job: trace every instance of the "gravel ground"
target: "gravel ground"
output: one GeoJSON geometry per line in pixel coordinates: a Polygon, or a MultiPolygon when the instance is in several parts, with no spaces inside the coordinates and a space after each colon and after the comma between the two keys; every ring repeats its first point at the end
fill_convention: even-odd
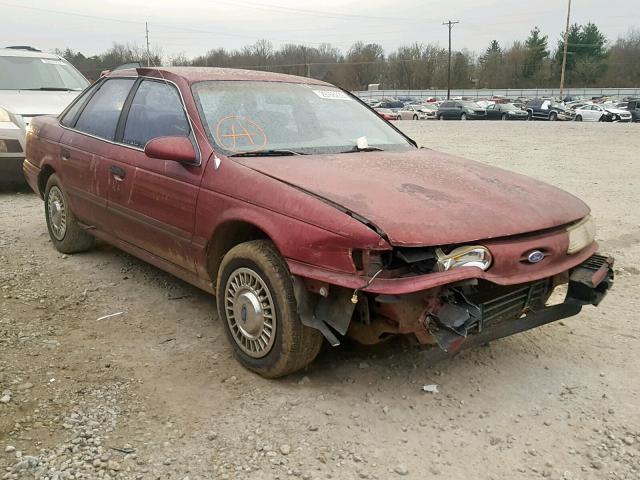
{"type": "Polygon", "coordinates": [[[640,479],[640,335],[638,331],[640,260],[639,125],[524,122],[397,122],[423,145],[537,177],[580,196],[590,204],[599,225],[600,250],[616,256],[617,285],[599,308],[587,308],[578,316],[463,353],[453,359],[430,365],[422,352],[398,344],[372,350],[351,345],[325,350],[308,370],[278,381],[265,380],[241,368],[233,359],[215,310],[214,298],[109,246],[102,246],[86,254],[68,256],[57,253],[48,240],[41,201],[30,193],[0,193],[0,478],[81,479],[330,479],[450,478],[455,479],[640,479]],[[439,393],[423,392],[424,384],[438,384],[439,393]],[[123,312],[101,321],[98,317],[123,312]]]}

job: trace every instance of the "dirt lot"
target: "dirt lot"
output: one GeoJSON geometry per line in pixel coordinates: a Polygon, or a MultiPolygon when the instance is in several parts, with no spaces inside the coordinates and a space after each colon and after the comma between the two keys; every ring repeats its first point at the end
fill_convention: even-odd
{"type": "Polygon", "coordinates": [[[640,273],[640,209],[639,125],[487,122],[404,122],[398,124],[421,144],[530,175],[559,186],[587,200],[598,222],[601,250],[617,257],[617,284],[599,309],[585,308],[581,315],[470,351],[431,366],[422,352],[398,345],[379,351],[350,346],[325,350],[308,371],[277,381],[264,380],[244,370],[233,359],[215,310],[215,300],[196,289],[111,247],[102,246],[87,254],[68,256],[57,253],[48,240],[41,201],[30,193],[0,193],[0,478],[86,479],[270,479],[296,477],[307,479],[397,478],[506,479],[640,479],[640,334],[638,328],[640,273]],[[439,384],[439,394],[421,391],[423,384],[439,384]],[[99,317],[119,312],[123,314],[99,321],[99,317]]]}

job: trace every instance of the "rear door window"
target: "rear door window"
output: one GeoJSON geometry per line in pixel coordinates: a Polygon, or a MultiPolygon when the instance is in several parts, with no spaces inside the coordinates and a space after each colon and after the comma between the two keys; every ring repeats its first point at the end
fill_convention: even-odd
{"type": "Polygon", "coordinates": [[[166,136],[189,136],[190,128],[179,93],[174,86],[163,82],[145,80],[140,85],[133,99],[126,121],[122,143],[143,148],[147,142],[155,138],[166,136]]]}
{"type": "Polygon", "coordinates": [[[89,134],[111,141],[114,140],[116,130],[122,108],[133,84],[135,79],[109,79],[103,83],[88,103],[80,115],[76,123],[75,128],[80,131],[89,134]]]}

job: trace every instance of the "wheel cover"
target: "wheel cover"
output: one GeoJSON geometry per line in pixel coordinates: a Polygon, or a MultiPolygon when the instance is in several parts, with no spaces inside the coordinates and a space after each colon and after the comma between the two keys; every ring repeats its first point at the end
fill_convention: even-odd
{"type": "Polygon", "coordinates": [[[66,232],[67,224],[66,207],[64,197],[60,189],[56,186],[52,186],[47,197],[47,210],[51,232],[56,240],[61,241],[64,239],[66,232]]]}
{"type": "Polygon", "coordinates": [[[244,353],[253,358],[261,358],[267,355],[273,346],[276,334],[276,311],[272,296],[265,282],[255,271],[244,267],[236,270],[230,275],[225,287],[225,305],[226,319],[234,340],[244,353]]]}

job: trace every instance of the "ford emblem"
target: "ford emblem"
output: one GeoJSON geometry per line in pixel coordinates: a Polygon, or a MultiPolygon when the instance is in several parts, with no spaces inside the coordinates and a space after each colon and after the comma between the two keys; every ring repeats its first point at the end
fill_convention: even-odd
{"type": "Polygon", "coordinates": [[[537,263],[544,259],[545,255],[544,253],[538,250],[534,250],[528,254],[527,259],[530,263],[537,263]]]}

